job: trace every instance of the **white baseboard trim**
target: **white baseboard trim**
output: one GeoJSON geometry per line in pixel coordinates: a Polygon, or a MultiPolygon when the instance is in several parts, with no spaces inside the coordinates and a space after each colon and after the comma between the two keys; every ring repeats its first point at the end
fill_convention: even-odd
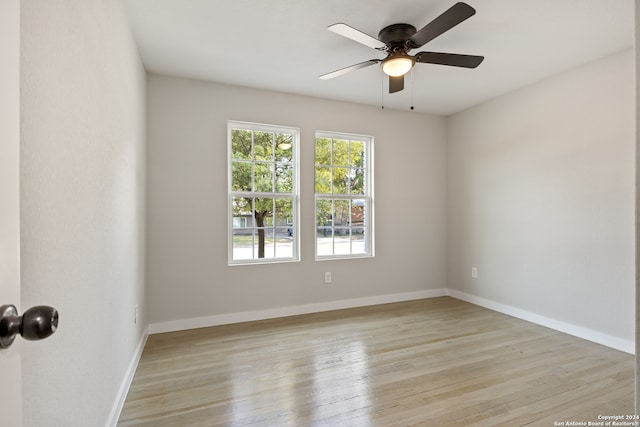
{"type": "Polygon", "coordinates": [[[448,295],[454,298],[464,301],[524,320],[584,339],[631,354],[635,354],[635,345],[634,341],[627,340],[582,327],[543,316],[507,305],[452,289],[448,289],[448,295]]]}
{"type": "Polygon", "coordinates": [[[147,327],[143,332],[143,334],[126,371],[125,376],[118,391],[117,395],[109,416],[106,426],[111,427],[116,427],[126,399],[129,390],[132,382],[143,351],[149,334],[147,327]]]}
{"type": "Polygon", "coordinates": [[[270,309],[224,314],[163,322],[149,324],[149,333],[154,334],[214,326],[260,320],[264,320],[297,315],[322,312],[341,309],[360,307],[429,298],[448,296],[448,289],[435,289],[430,290],[359,298],[283,307],[270,309]]]}

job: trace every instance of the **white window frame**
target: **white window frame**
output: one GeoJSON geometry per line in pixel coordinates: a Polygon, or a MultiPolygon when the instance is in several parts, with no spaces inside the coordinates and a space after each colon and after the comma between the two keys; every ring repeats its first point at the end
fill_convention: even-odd
{"type": "MultiPolygon", "coordinates": [[[[342,259],[369,258],[375,256],[374,233],[374,143],[374,137],[369,135],[365,135],[325,131],[316,131],[314,142],[314,225],[315,232],[314,239],[315,257],[316,261],[342,259]],[[359,195],[350,195],[322,193],[315,192],[316,170],[315,147],[318,138],[325,138],[363,142],[365,145],[365,158],[364,162],[365,178],[365,194],[359,195]],[[332,207],[336,200],[352,200],[364,199],[367,206],[365,210],[364,226],[365,230],[365,253],[335,254],[335,237],[333,234],[336,228],[335,224],[331,223],[333,255],[320,255],[318,252],[318,239],[321,232],[317,223],[318,200],[332,198],[332,207]]],[[[348,226],[350,233],[354,230],[348,226]]],[[[350,246],[351,253],[354,246],[350,246]]]]}
{"type": "MultiPolygon", "coordinates": [[[[299,194],[299,150],[300,132],[299,128],[266,124],[229,120],[227,124],[227,147],[228,205],[228,265],[232,266],[237,265],[268,264],[300,261],[299,214],[300,199],[299,194]],[[233,191],[232,187],[232,166],[233,162],[232,143],[232,131],[238,129],[260,132],[289,133],[293,135],[293,142],[292,146],[293,154],[291,162],[293,166],[292,177],[292,193],[233,191]],[[233,201],[235,197],[272,198],[292,198],[292,216],[287,218],[287,222],[292,219],[293,225],[285,225],[292,228],[292,256],[277,258],[257,258],[255,251],[255,237],[252,247],[253,255],[252,259],[234,259],[233,249],[234,223],[233,201]]],[[[282,226],[273,224],[272,228],[279,228],[282,226]]],[[[252,165],[256,164],[255,160],[251,160],[252,165]]],[[[251,221],[254,230],[256,228],[251,221]]]]}

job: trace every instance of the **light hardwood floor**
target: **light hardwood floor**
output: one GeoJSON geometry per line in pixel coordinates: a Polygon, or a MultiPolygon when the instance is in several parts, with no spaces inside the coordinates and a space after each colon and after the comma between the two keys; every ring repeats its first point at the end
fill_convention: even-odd
{"type": "Polygon", "coordinates": [[[119,422],[119,426],[459,426],[551,426],[570,421],[598,422],[598,415],[627,415],[633,413],[634,356],[450,298],[445,297],[155,335],[149,337],[119,422]]]}

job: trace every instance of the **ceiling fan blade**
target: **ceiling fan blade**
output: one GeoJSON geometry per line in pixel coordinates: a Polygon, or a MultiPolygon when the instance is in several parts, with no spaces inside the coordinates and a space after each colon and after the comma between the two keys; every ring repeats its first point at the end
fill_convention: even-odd
{"type": "Polygon", "coordinates": [[[386,47],[384,43],[377,39],[369,35],[358,30],[343,23],[338,23],[332,25],[328,27],[329,30],[344,37],[348,38],[355,41],[374,49],[382,49],[386,47]]]}
{"type": "Polygon", "coordinates": [[[377,59],[373,59],[347,67],[328,73],[327,73],[318,77],[323,80],[327,80],[333,78],[346,74],[352,71],[370,66],[382,61],[377,59]]]}
{"type": "Polygon", "coordinates": [[[393,93],[401,91],[404,89],[404,75],[400,76],[396,76],[398,77],[390,76],[389,77],[389,93],[393,93]]]}
{"type": "Polygon", "coordinates": [[[457,54],[433,52],[420,52],[415,55],[415,61],[418,62],[461,67],[468,68],[476,68],[484,60],[483,56],[457,54]]]}
{"type": "Polygon", "coordinates": [[[420,47],[457,25],[474,15],[476,12],[474,8],[463,2],[458,2],[453,6],[432,21],[414,34],[410,39],[411,42],[414,48],[420,47]]]}

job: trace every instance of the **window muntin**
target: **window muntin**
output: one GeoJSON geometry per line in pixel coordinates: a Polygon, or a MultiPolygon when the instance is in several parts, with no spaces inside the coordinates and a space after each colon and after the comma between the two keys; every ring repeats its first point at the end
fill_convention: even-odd
{"type": "Polygon", "coordinates": [[[229,171],[229,264],[238,264],[292,261],[299,260],[298,218],[298,149],[299,131],[294,128],[239,122],[228,122],[229,171]]]}
{"type": "Polygon", "coordinates": [[[372,137],[318,132],[315,143],[315,202],[316,224],[316,259],[373,256],[372,163],[372,137]]]}

